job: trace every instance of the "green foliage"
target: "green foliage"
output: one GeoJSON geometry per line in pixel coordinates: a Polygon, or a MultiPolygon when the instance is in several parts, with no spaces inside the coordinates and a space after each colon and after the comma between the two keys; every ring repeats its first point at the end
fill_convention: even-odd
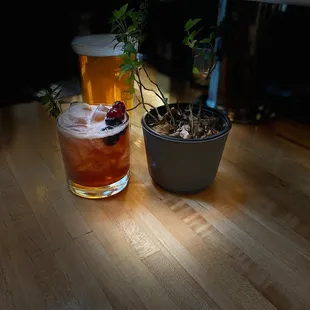
{"type": "Polygon", "coordinates": [[[143,40],[142,32],[145,22],[146,18],[147,2],[142,2],[138,11],[134,9],[128,9],[128,4],[123,5],[119,10],[114,10],[113,15],[111,19],[112,28],[112,32],[116,33],[115,41],[116,41],[115,47],[122,43],[123,56],[122,57],[123,62],[120,66],[121,71],[119,76],[120,80],[124,75],[128,74],[128,77],[126,79],[126,83],[132,85],[132,89],[129,91],[132,93],[134,92],[133,87],[133,81],[135,80],[135,76],[138,72],[142,64],[142,61],[137,60],[138,48],[139,44],[141,44],[143,40]]]}
{"type": "Polygon", "coordinates": [[[60,86],[55,87],[54,89],[50,87],[40,91],[41,95],[37,96],[37,100],[44,106],[46,107],[46,111],[48,112],[51,117],[57,118],[58,116],[62,111],[61,105],[65,103],[67,103],[66,102],[60,99],[60,95],[61,91],[60,86]]]}
{"type": "MultiPolygon", "coordinates": [[[[214,45],[215,35],[213,32],[206,38],[198,39],[197,35],[203,28],[198,29],[200,30],[191,30],[202,20],[199,18],[195,19],[190,19],[185,23],[184,28],[186,35],[183,41],[183,45],[184,44],[194,51],[198,48],[200,48],[199,53],[194,56],[203,56],[206,60],[210,60],[210,63],[214,63],[205,79],[208,79],[215,67],[215,63],[216,59],[214,49],[214,45]]],[[[200,74],[198,67],[193,67],[192,72],[194,74],[200,74]]]]}
{"type": "Polygon", "coordinates": [[[198,23],[202,20],[199,18],[197,19],[193,19],[195,20],[190,19],[187,21],[184,27],[186,31],[188,31],[198,23]]]}
{"type": "Polygon", "coordinates": [[[120,19],[124,19],[125,18],[125,14],[128,7],[128,4],[126,4],[123,6],[118,10],[114,10],[113,13],[114,20],[120,19]]]}
{"type": "MultiPolygon", "coordinates": [[[[122,62],[120,66],[120,79],[125,75],[127,76],[125,82],[131,84],[130,93],[132,94],[136,93],[133,86],[135,81],[138,85],[141,99],[138,105],[142,104],[144,109],[148,112],[146,106],[150,106],[150,104],[145,102],[144,99],[143,90],[153,92],[164,104],[170,117],[172,124],[175,125],[175,120],[167,101],[159,87],[158,84],[151,80],[147,72],[142,63],[137,56],[138,56],[138,48],[144,38],[142,33],[146,22],[147,12],[147,0],[142,0],[138,11],[133,9],[129,9],[127,4],[123,6],[118,10],[114,10],[111,20],[112,26],[112,32],[116,33],[115,41],[116,41],[115,47],[122,44],[123,55],[122,58],[122,62]],[[156,89],[156,90],[147,87],[143,84],[140,73],[142,71],[144,72],[147,78],[156,89]]],[[[148,114],[157,121],[161,118],[156,108],[154,108],[157,113],[157,119],[152,114],[148,114]]]]}
{"type": "Polygon", "coordinates": [[[201,44],[212,44],[213,41],[215,36],[213,31],[208,38],[203,39],[199,41],[201,44]]]}
{"type": "Polygon", "coordinates": [[[213,49],[213,42],[215,38],[215,34],[212,32],[209,36],[209,37],[198,40],[197,37],[198,33],[204,28],[200,28],[199,30],[195,30],[189,31],[191,29],[202,20],[198,18],[193,20],[189,19],[184,26],[184,30],[186,33],[186,35],[183,41],[184,44],[188,46],[192,49],[202,44],[208,44],[210,48],[211,46],[213,49]]]}
{"type": "Polygon", "coordinates": [[[192,70],[192,73],[195,74],[200,74],[200,72],[198,68],[194,66],[192,70]]]}

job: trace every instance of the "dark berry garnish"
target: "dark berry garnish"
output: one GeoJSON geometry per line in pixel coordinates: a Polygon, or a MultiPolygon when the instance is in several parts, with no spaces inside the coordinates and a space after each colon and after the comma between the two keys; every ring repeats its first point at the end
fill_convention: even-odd
{"type": "MultiPolygon", "coordinates": [[[[118,142],[120,137],[119,138],[119,134],[115,134],[117,135],[110,136],[103,138],[102,137],[102,141],[103,141],[105,145],[110,146],[114,145],[118,142]]],[[[110,130],[114,128],[113,126],[108,126],[106,127],[101,129],[101,131],[105,131],[110,130]]]]}
{"type": "Polygon", "coordinates": [[[105,121],[107,125],[113,126],[117,126],[121,124],[122,124],[122,120],[121,120],[117,118],[106,118],[105,121]]]}
{"type": "Polygon", "coordinates": [[[117,109],[117,110],[122,112],[123,115],[125,115],[126,109],[124,102],[120,101],[115,101],[112,107],[117,109]]]}
{"type": "Polygon", "coordinates": [[[113,107],[107,112],[106,119],[105,119],[107,124],[113,126],[115,126],[121,124],[123,119],[124,119],[125,114],[124,114],[120,104],[119,107],[120,108],[113,107]]]}
{"type": "Polygon", "coordinates": [[[122,114],[122,112],[117,109],[113,107],[107,112],[107,113],[106,117],[109,118],[121,118],[122,114]]]}
{"type": "Polygon", "coordinates": [[[103,138],[102,139],[105,145],[110,146],[112,146],[116,144],[119,140],[119,134],[115,134],[117,135],[110,136],[103,138]]]}

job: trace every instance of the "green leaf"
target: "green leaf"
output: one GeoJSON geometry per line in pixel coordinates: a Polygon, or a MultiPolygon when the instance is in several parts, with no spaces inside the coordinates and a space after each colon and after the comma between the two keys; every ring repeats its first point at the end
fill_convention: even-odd
{"type": "Polygon", "coordinates": [[[123,75],[127,73],[128,72],[132,71],[134,68],[135,67],[131,64],[121,64],[120,66],[121,70],[119,78],[120,80],[123,76],[123,75]]]}
{"type": "Polygon", "coordinates": [[[206,43],[210,44],[214,38],[214,33],[211,33],[209,37],[199,41],[201,42],[199,43],[206,43]]]}
{"type": "Polygon", "coordinates": [[[200,72],[198,68],[194,66],[192,70],[192,73],[195,74],[200,74],[200,72]]]}
{"type": "Polygon", "coordinates": [[[134,45],[133,44],[128,42],[128,43],[125,44],[123,48],[123,49],[125,53],[129,53],[136,54],[137,52],[134,45]]]}
{"type": "Polygon", "coordinates": [[[197,33],[197,32],[195,29],[194,32],[193,30],[189,36],[189,37],[192,41],[195,37],[197,33]]]}
{"type": "Polygon", "coordinates": [[[188,45],[190,48],[194,48],[196,43],[197,43],[197,40],[193,40],[193,41],[188,43],[188,45]]]}
{"type": "Polygon", "coordinates": [[[127,30],[127,32],[130,32],[128,33],[135,31],[136,29],[136,25],[132,24],[134,25],[129,26],[127,30]]]}
{"type": "Polygon", "coordinates": [[[129,18],[134,10],[132,7],[131,9],[126,12],[126,17],[129,16],[129,18]]]}
{"type": "Polygon", "coordinates": [[[119,79],[123,79],[121,78],[126,74],[130,72],[130,70],[124,70],[126,71],[121,71],[120,74],[119,79]]]}
{"type": "Polygon", "coordinates": [[[138,60],[134,60],[134,64],[136,67],[140,67],[143,63],[143,62],[138,60]]]}
{"type": "Polygon", "coordinates": [[[133,78],[132,74],[127,78],[125,80],[126,85],[127,84],[131,84],[133,80],[133,78]]]}
{"type": "Polygon", "coordinates": [[[129,57],[127,55],[123,55],[122,59],[124,64],[128,64],[132,65],[133,64],[133,60],[129,57]]]}
{"type": "Polygon", "coordinates": [[[210,44],[211,42],[212,41],[208,38],[206,39],[204,39],[200,40],[200,43],[205,44],[206,43],[210,44]]]}
{"type": "Polygon", "coordinates": [[[192,28],[194,26],[202,20],[201,18],[196,18],[198,19],[194,19],[192,23],[192,27],[191,25],[192,28]]]}
{"type": "Polygon", "coordinates": [[[131,64],[121,64],[120,67],[122,72],[125,72],[133,69],[133,65],[131,64]]]}
{"type": "Polygon", "coordinates": [[[121,16],[120,12],[117,10],[113,10],[113,16],[117,19],[119,19],[121,16]]]}
{"type": "Polygon", "coordinates": [[[137,21],[140,16],[140,13],[135,11],[131,11],[133,12],[130,12],[130,14],[128,14],[130,18],[131,18],[133,22],[137,21]]]}
{"type": "Polygon", "coordinates": [[[126,3],[126,4],[122,6],[119,10],[119,18],[123,16],[125,13],[127,9],[128,5],[128,3],[126,3]]]}
{"type": "Polygon", "coordinates": [[[189,19],[185,24],[184,28],[186,29],[184,30],[187,30],[191,28],[192,23],[192,19],[189,19]]]}
{"type": "Polygon", "coordinates": [[[183,40],[183,44],[188,45],[188,37],[185,37],[183,40]]]}
{"type": "Polygon", "coordinates": [[[201,18],[199,18],[192,20],[193,19],[189,19],[186,23],[185,26],[184,25],[185,30],[189,30],[193,27],[199,22],[201,21],[201,18]]]}
{"type": "Polygon", "coordinates": [[[121,71],[119,77],[119,81],[124,75],[125,73],[126,75],[126,71],[121,71]]]}

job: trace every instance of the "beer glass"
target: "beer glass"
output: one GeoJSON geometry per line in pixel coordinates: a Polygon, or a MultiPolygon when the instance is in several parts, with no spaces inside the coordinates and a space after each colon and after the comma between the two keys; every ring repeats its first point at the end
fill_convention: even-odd
{"type": "Polygon", "coordinates": [[[129,85],[126,81],[128,74],[125,74],[120,80],[120,69],[119,67],[122,61],[121,57],[123,44],[121,42],[114,50],[114,47],[117,42],[112,40],[116,37],[112,34],[102,34],[98,35],[93,35],[78,37],[73,40],[72,43],[73,50],[79,55],[80,69],[82,84],[82,93],[83,101],[89,104],[98,104],[100,103],[113,104],[114,101],[119,100],[124,101],[127,110],[133,107],[133,97],[129,90],[133,84],[129,85]]]}
{"type": "Polygon", "coordinates": [[[61,150],[69,187],[70,190],[75,194],[82,197],[95,199],[107,197],[119,193],[127,186],[129,177],[130,154],[129,127],[129,118],[127,114],[121,124],[114,126],[106,125],[105,118],[108,108],[101,105],[90,105],[83,103],[77,103],[72,105],[57,118],[57,126],[61,150]]]}

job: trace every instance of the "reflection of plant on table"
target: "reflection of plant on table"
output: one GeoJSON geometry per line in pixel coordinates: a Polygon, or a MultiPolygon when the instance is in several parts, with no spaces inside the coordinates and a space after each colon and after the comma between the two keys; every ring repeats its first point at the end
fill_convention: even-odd
{"type": "MultiPolygon", "coordinates": [[[[201,105],[197,107],[190,103],[185,106],[177,105],[175,108],[170,106],[168,100],[156,82],[152,80],[143,63],[139,58],[138,49],[143,40],[143,28],[146,22],[147,4],[144,0],[137,11],[134,9],[128,9],[127,3],[118,10],[114,10],[111,20],[112,26],[112,32],[116,34],[115,40],[116,42],[115,47],[121,43],[123,51],[120,77],[127,75],[127,83],[135,82],[138,86],[140,97],[136,96],[138,103],[134,108],[141,105],[148,114],[148,125],[158,133],[179,138],[188,139],[202,139],[218,133],[221,129],[218,119],[212,115],[204,112],[201,105]],[[145,101],[144,91],[151,92],[162,102],[165,107],[165,114],[160,114],[157,108],[145,101]],[[147,79],[153,87],[151,88],[147,87],[143,81],[143,77],[147,79]]],[[[201,71],[198,66],[193,65],[193,75],[199,75],[207,81],[215,67],[215,54],[213,51],[214,34],[212,33],[209,37],[197,40],[199,32],[203,29],[195,30],[201,19],[189,19],[184,27],[186,34],[183,43],[194,51],[199,51],[195,57],[201,57],[209,63],[210,67],[205,70],[201,71]]],[[[134,93],[133,85],[132,87],[132,93],[134,93]]]]}

